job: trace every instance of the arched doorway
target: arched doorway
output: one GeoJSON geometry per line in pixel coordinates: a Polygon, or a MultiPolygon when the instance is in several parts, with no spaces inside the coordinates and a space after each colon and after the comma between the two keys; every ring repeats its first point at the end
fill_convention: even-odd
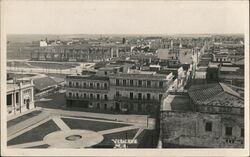
{"type": "Polygon", "coordinates": [[[30,109],[30,99],[26,99],[26,108],[29,109],[30,109]]]}

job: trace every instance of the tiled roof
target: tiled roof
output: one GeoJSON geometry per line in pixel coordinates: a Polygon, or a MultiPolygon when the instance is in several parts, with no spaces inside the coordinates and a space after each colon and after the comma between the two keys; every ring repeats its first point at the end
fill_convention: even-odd
{"type": "Polygon", "coordinates": [[[228,106],[228,105],[236,107],[242,106],[244,103],[242,104],[242,99],[239,94],[232,89],[226,85],[222,83],[211,83],[213,84],[194,85],[189,88],[188,92],[190,97],[194,102],[195,103],[201,105],[205,104],[206,105],[211,104],[209,105],[214,104],[209,102],[220,99],[221,95],[225,99],[221,99],[216,105],[224,106],[228,106]],[[237,103],[229,103],[229,98],[233,100],[233,99],[241,101],[241,102],[237,103]]]}

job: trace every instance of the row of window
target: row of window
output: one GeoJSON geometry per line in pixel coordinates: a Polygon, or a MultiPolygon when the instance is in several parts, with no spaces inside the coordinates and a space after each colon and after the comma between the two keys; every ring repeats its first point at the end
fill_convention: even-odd
{"type": "MultiPolygon", "coordinates": [[[[149,93],[146,94],[146,97],[145,96],[144,98],[142,93],[137,93],[137,97],[134,96],[136,95],[132,92],[130,92],[129,95],[129,99],[131,100],[136,99],[141,100],[147,98],[145,99],[147,100],[151,100],[152,98],[151,99],[151,94],[149,93]]],[[[116,97],[120,97],[121,95],[119,91],[116,91],[116,97]]],[[[158,99],[161,100],[162,96],[162,94],[159,94],[159,95],[158,99]]]]}
{"type": "MultiPolygon", "coordinates": [[[[134,81],[136,80],[129,80],[123,79],[119,80],[121,79],[116,79],[116,86],[135,86],[137,85],[139,87],[152,87],[152,85],[151,81],[147,81],[143,82],[145,81],[140,80],[134,81]],[[144,84],[142,83],[144,82],[144,84]]],[[[162,88],[163,86],[163,81],[159,81],[158,83],[158,87],[162,88]]]]}
{"type": "MultiPolygon", "coordinates": [[[[68,94],[69,97],[84,98],[96,99],[98,100],[102,99],[100,94],[96,94],[90,93],[91,94],[83,93],[76,93],[74,94],[70,92],[68,94]]],[[[145,99],[145,97],[143,97],[142,93],[137,93],[137,98],[136,98],[134,93],[132,92],[130,92],[129,97],[130,100],[136,99],[140,100],[145,99]]],[[[151,100],[152,98],[151,99],[151,94],[149,93],[147,93],[146,96],[146,100],[151,100]]],[[[116,97],[120,97],[122,96],[119,92],[118,90],[116,93],[116,97]]],[[[104,100],[108,100],[108,96],[105,94],[104,93],[103,98],[104,100]]],[[[160,101],[163,95],[161,94],[160,93],[158,98],[160,101]]]]}
{"type": "Polygon", "coordinates": [[[69,81],[68,85],[70,86],[68,87],[77,87],[90,88],[105,89],[109,88],[108,87],[108,84],[106,83],[100,84],[102,83],[95,83],[91,82],[89,83],[85,82],[81,83],[77,82],[73,83],[74,82],[69,81]]]}
{"type": "Polygon", "coordinates": [[[105,93],[102,98],[101,95],[102,94],[97,94],[89,93],[91,94],[83,93],[76,93],[74,94],[70,92],[68,94],[69,97],[84,98],[95,99],[99,100],[103,98],[104,100],[108,100],[108,97],[105,93]]]}
{"type": "MultiPolygon", "coordinates": [[[[213,131],[213,127],[212,122],[206,122],[205,125],[205,131],[210,132],[212,132],[213,131]]],[[[229,126],[228,126],[226,127],[225,128],[225,136],[232,136],[233,134],[233,128],[229,126]]],[[[244,128],[241,128],[241,130],[240,137],[244,137],[244,128]]]]}

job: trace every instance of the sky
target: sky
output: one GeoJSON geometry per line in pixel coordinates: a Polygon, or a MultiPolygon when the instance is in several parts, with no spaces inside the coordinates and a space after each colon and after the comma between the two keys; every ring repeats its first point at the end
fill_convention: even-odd
{"type": "Polygon", "coordinates": [[[207,1],[200,2],[196,1],[89,1],[85,0],[81,1],[76,0],[68,1],[50,1],[46,0],[40,1],[17,1],[4,1],[3,8],[4,25],[7,34],[186,34],[235,33],[244,33],[247,13],[246,12],[246,2],[228,1],[211,2],[207,1]]]}

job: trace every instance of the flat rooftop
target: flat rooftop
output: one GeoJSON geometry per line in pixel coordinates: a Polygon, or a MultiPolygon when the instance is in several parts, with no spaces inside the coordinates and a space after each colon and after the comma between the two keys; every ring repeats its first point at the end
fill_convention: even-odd
{"type": "Polygon", "coordinates": [[[228,67],[222,66],[220,69],[220,71],[226,71],[231,72],[235,72],[241,68],[237,67],[228,67]]]}
{"type": "Polygon", "coordinates": [[[182,64],[191,64],[193,61],[193,57],[192,59],[193,53],[191,49],[180,49],[179,55],[179,59],[182,64]]]}
{"type": "Polygon", "coordinates": [[[66,76],[66,78],[75,79],[80,79],[95,80],[101,80],[108,81],[109,79],[109,77],[100,76],[94,75],[68,75],[70,76],[66,76]]]}

